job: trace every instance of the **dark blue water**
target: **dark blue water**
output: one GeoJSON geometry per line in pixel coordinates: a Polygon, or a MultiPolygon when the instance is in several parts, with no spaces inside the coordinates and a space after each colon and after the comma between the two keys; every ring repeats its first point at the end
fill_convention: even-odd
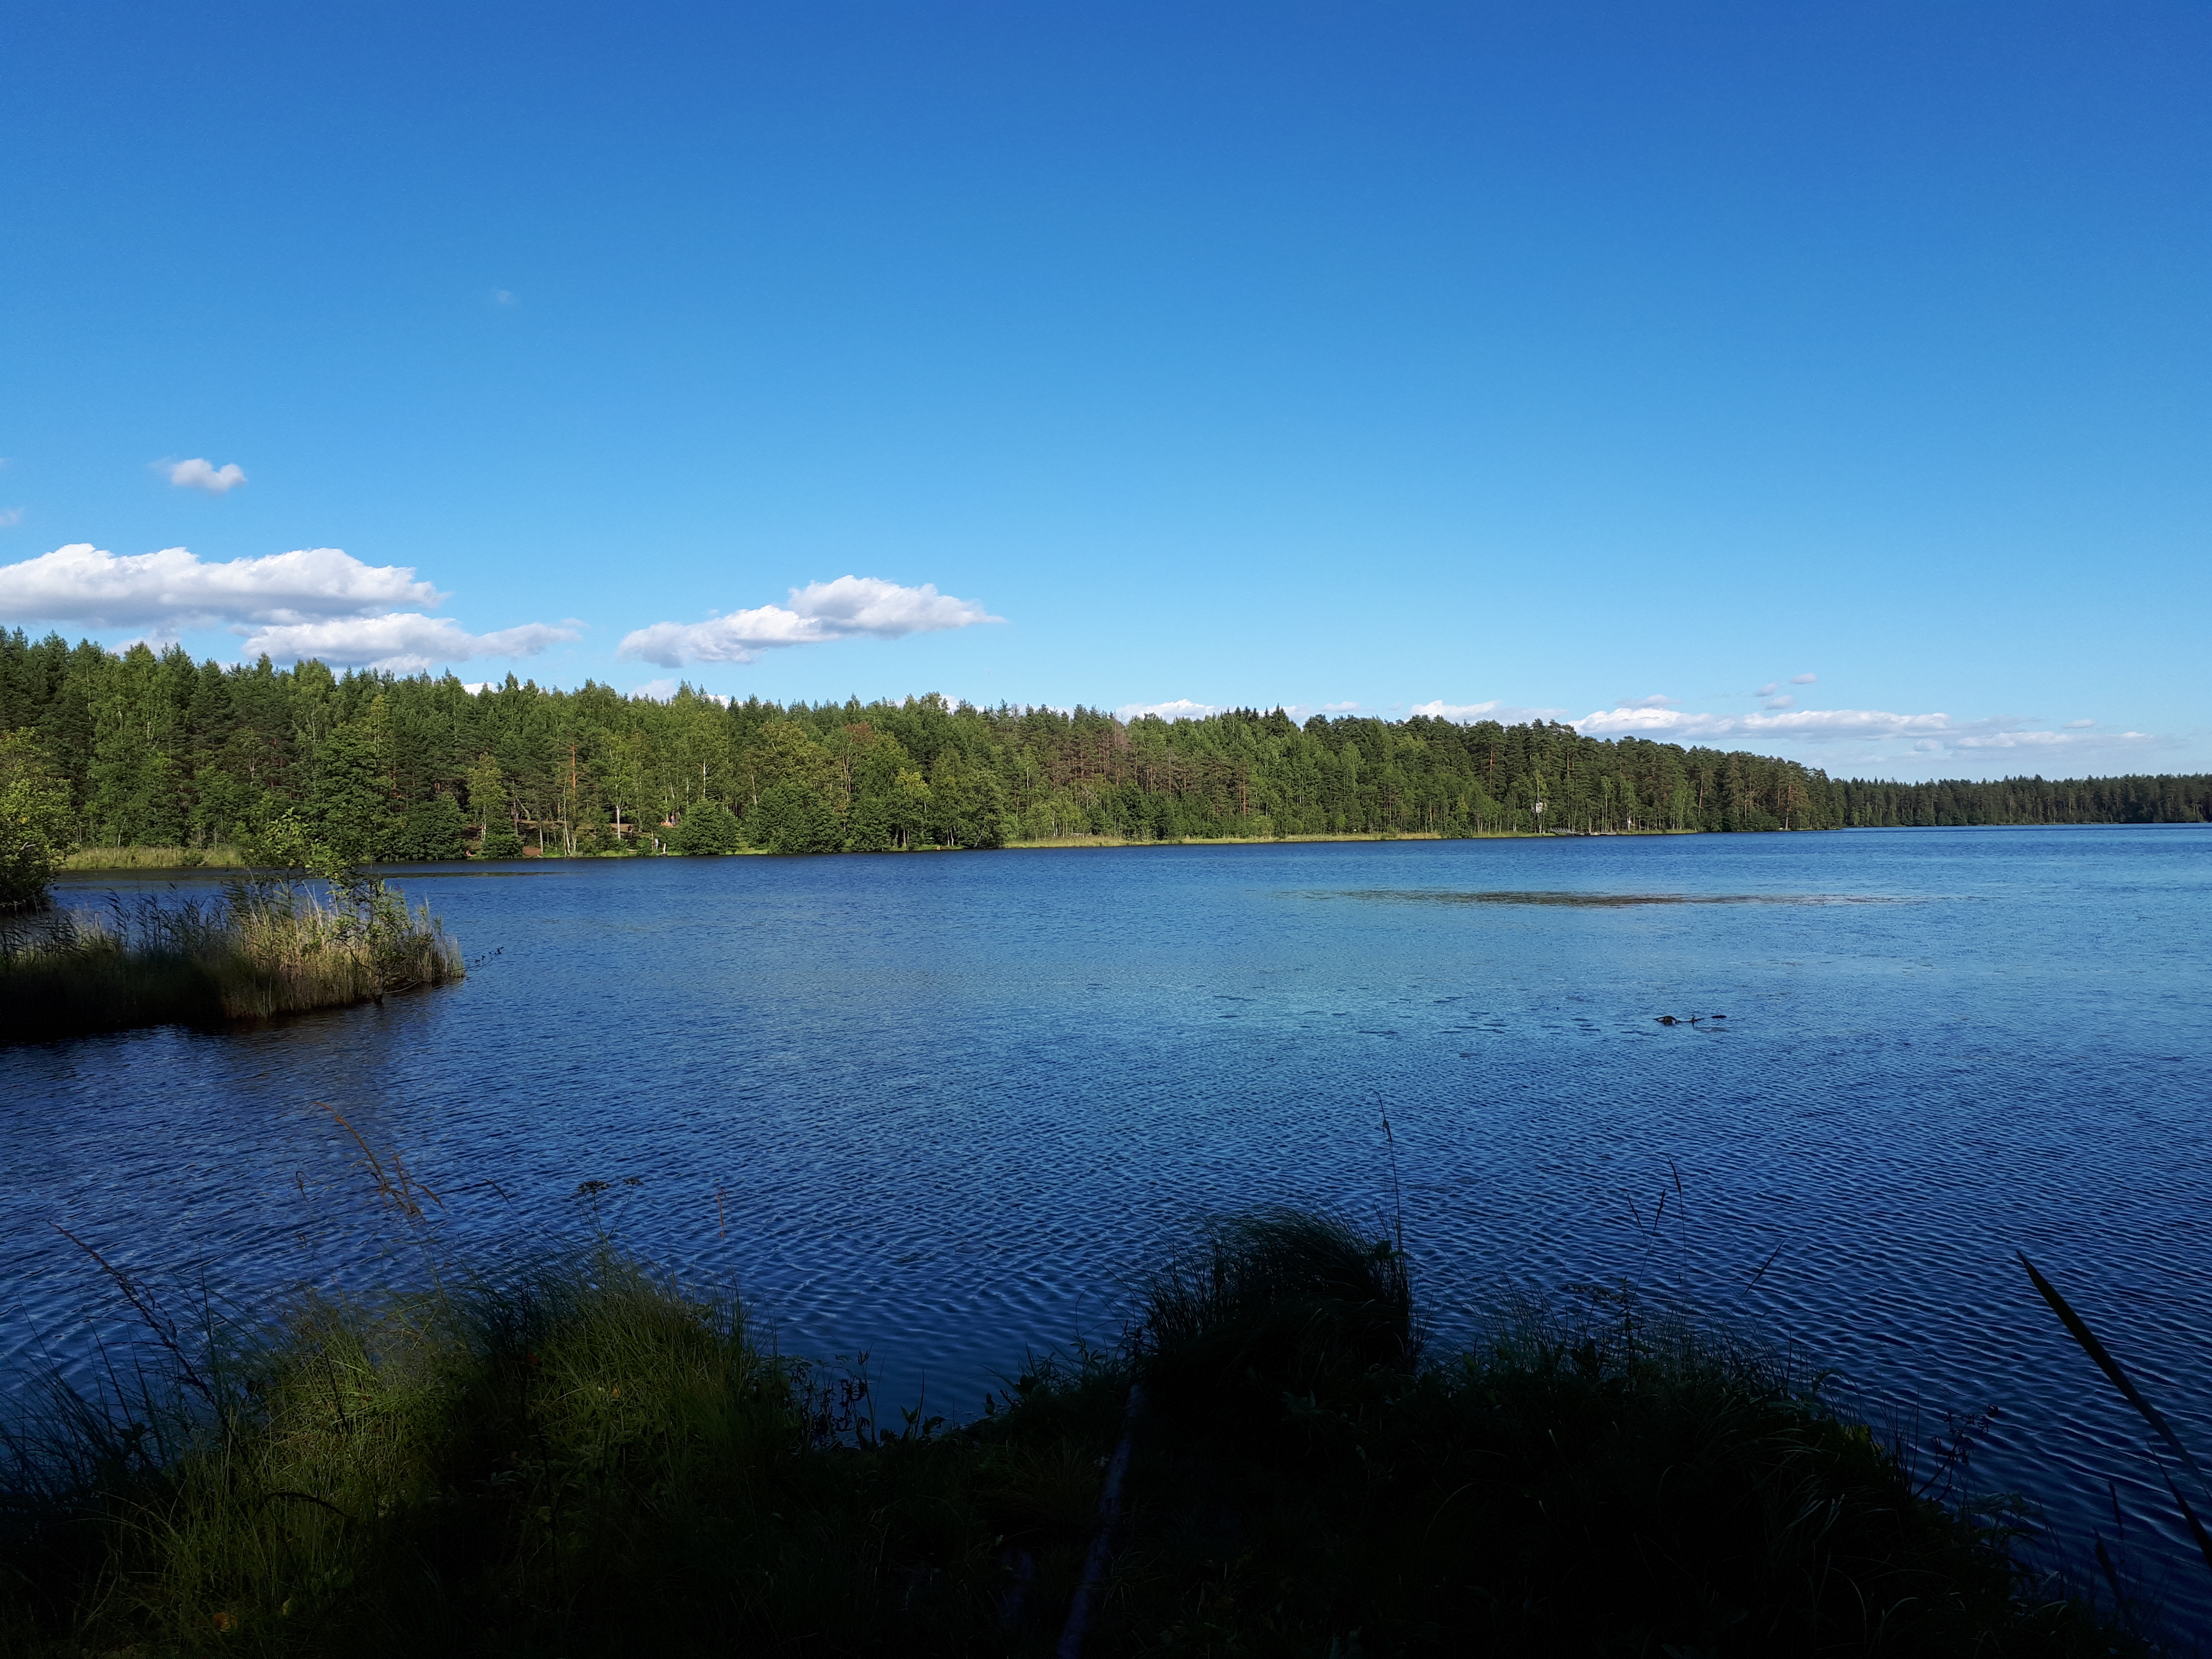
{"type": "Polygon", "coordinates": [[[2134,1562],[2172,1580],[2185,1619],[2207,1608],[2138,1424],[2062,1333],[2012,1258],[2033,1255],[2203,1451],[2212,1454],[2212,1172],[2206,1132],[2212,1073],[2212,829],[2144,828],[1251,847],[460,866],[403,878],[448,921],[474,963],[466,985],[238,1036],[154,1030],[0,1054],[6,1157],[0,1364],[83,1351],[87,1314],[112,1323],[113,1297],[53,1220],[139,1270],[228,1289],[411,1273],[410,1258],[375,1255],[357,1149],[313,1102],[329,1102],[444,1194],[447,1243],[465,1250],[580,1239],[596,1221],[647,1256],[739,1285],[789,1351],[870,1354],[890,1393],[964,1417],[1030,1347],[1118,1334],[1121,1270],[1194,1213],[1284,1198],[1383,1212],[1392,1188],[1381,1114],[1394,1125],[1405,1219],[1433,1322],[1449,1338],[1508,1285],[1628,1277],[1741,1321],[1840,1370],[1867,1412],[2001,1409],[1975,1480],[2030,1492],[2069,1537],[2112,1532],[2114,1481],[2134,1562]]]}

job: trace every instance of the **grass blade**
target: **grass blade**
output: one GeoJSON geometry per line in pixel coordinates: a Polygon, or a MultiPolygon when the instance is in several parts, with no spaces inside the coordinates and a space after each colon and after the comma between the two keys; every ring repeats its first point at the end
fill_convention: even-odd
{"type": "MultiPolygon", "coordinates": [[[[2021,1252],[2015,1254],[2034,1285],[2082,1349],[2200,1483],[2206,1482],[2205,1474],[2159,1412],[2146,1399],[2115,1359],[2057,1291],[2021,1252]]],[[[2208,1552],[2208,1563],[2212,1563],[2212,1552],[2208,1552]]]]}

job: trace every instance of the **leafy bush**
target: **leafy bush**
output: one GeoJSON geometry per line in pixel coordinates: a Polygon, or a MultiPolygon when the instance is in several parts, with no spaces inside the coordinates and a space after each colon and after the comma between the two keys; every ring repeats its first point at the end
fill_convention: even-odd
{"type": "Polygon", "coordinates": [[[33,908],[45,902],[55,865],[70,848],[68,827],[70,798],[67,786],[52,775],[30,731],[0,732],[0,911],[33,908]]]}
{"type": "Polygon", "coordinates": [[[511,860],[522,858],[524,852],[523,843],[509,823],[495,821],[486,827],[481,837],[477,856],[484,860],[511,860]]]}

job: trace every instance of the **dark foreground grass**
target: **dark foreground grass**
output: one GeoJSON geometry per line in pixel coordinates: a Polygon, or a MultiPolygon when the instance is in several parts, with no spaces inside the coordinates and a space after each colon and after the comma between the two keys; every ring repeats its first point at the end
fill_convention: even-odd
{"type": "Polygon", "coordinates": [[[1993,1533],[1925,1498],[1869,1431],[1832,1415],[1784,1370],[1727,1344],[1650,1328],[1617,1304],[1583,1321],[1523,1307],[1472,1352],[1423,1356],[1402,1254],[1327,1218],[1276,1212],[1215,1224],[1139,1280],[1143,1315],[1121,1352],[1031,1368],[977,1423],[876,1425],[860,1379],[776,1356],[726,1300],[685,1292],[615,1255],[526,1280],[368,1304],[305,1303],[275,1339],[246,1352],[161,1334],[161,1383],[112,1382],[101,1402],[60,1393],[36,1435],[16,1435],[9,1536],[0,1556],[0,1641],[25,1654],[1051,1654],[1094,1535],[1103,1474],[1127,1425],[1135,1451],[1084,1651],[1099,1655],[2114,1653],[2142,1650],[2099,1630],[2081,1606],[2033,1593],[1993,1533]]]}
{"type": "Polygon", "coordinates": [[[112,904],[105,915],[57,910],[12,921],[0,933],[0,1041],[33,1041],[84,1032],[169,1023],[210,1025],[355,1004],[409,988],[458,980],[465,973],[458,947],[426,909],[412,914],[392,895],[369,883],[351,902],[325,902],[291,882],[240,881],[219,899],[112,904]]]}

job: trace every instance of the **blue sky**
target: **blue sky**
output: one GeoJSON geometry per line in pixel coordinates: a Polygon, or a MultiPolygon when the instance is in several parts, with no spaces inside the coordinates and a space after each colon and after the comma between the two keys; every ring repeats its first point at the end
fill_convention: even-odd
{"type": "Polygon", "coordinates": [[[1901,776],[2212,769],[2212,700],[2204,668],[2212,503],[2212,14],[2198,4],[848,5],[688,7],[17,5],[1,25],[10,89],[0,182],[0,618],[32,629],[456,670],[813,699],[939,690],[979,702],[1518,712],[1793,755],[1839,773],[1901,776]]]}

